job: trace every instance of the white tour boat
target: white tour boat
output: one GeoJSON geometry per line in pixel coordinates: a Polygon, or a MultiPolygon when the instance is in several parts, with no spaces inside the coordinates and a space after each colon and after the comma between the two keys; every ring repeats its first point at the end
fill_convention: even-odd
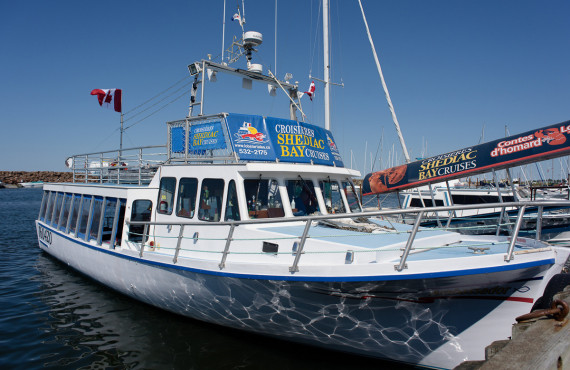
{"type": "MultiPolygon", "coordinates": [[[[44,183],[44,194],[36,226],[40,249],[96,281],[130,297],[180,315],[233,328],[330,349],[425,366],[451,368],[466,360],[483,360],[485,344],[509,337],[514,317],[529,312],[551,278],[561,271],[569,252],[532,239],[517,237],[517,227],[512,237],[472,236],[420,227],[422,211],[412,226],[384,221],[382,216],[410,212],[406,209],[363,213],[352,179],[360,173],[344,167],[331,131],[295,120],[297,86],[259,73],[202,60],[189,66],[195,79],[190,108],[200,107],[200,114],[167,124],[168,145],[72,156],[68,161],[73,171],[74,183],[44,183]],[[203,106],[206,71],[233,74],[286,90],[290,98],[291,119],[224,113],[204,115],[203,106]]],[[[530,203],[520,203],[519,221],[530,203]]]]}

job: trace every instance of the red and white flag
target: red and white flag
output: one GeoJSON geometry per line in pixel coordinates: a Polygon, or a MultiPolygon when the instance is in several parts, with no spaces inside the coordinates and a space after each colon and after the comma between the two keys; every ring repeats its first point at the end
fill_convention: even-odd
{"type": "Polygon", "coordinates": [[[309,89],[310,90],[303,92],[309,96],[311,101],[313,100],[313,96],[315,92],[315,84],[313,80],[310,85],[309,89]]]}
{"type": "Polygon", "coordinates": [[[122,112],[122,89],[95,89],[91,91],[91,95],[96,95],[98,99],[100,106],[104,106],[109,109],[113,108],[117,112],[122,112]]]}

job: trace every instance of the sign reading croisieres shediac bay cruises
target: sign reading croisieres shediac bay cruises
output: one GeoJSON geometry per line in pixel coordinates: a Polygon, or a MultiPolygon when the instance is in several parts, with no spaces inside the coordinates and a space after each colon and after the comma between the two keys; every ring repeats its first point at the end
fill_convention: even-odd
{"type": "Polygon", "coordinates": [[[570,120],[561,123],[486,143],[440,155],[403,165],[372,173],[366,175],[362,187],[362,195],[374,194],[406,189],[430,183],[443,181],[501,169],[549,159],[566,155],[570,153],[570,120]]]}
{"type": "Polygon", "coordinates": [[[328,130],[302,122],[277,118],[235,114],[231,114],[226,117],[229,133],[233,148],[241,160],[291,162],[300,163],[312,163],[332,166],[343,167],[343,163],[339,152],[332,135],[328,130]]]}

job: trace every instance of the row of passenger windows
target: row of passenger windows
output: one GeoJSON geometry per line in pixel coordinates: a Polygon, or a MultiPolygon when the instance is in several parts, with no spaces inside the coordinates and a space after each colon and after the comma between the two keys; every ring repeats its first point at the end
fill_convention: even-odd
{"type": "Polygon", "coordinates": [[[86,241],[95,240],[99,246],[104,243],[112,245],[121,245],[121,238],[125,212],[126,200],[114,198],[50,191],[44,191],[39,217],[40,220],[62,232],[72,234],[86,241]]]}
{"type": "MultiPolygon", "coordinates": [[[[178,185],[178,195],[175,201],[177,180],[173,177],[164,177],[161,179],[157,205],[157,213],[170,215],[174,212],[178,217],[193,218],[196,212],[199,220],[210,221],[219,221],[222,216],[224,188],[225,184],[224,179],[203,179],[199,188],[198,178],[181,178],[178,185]]],[[[243,183],[249,218],[266,218],[281,217],[285,215],[283,201],[277,180],[259,177],[259,179],[246,179],[243,183]]],[[[329,180],[321,180],[318,185],[324,200],[327,213],[347,213],[341,192],[343,191],[351,212],[357,212],[361,210],[358,197],[352,184],[347,181],[340,183],[329,180]]],[[[320,211],[313,181],[300,178],[295,180],[285,180],[285,185],[288,201],[295,216],[311,215],[320,211]]],[[[238,204],[238,197],[235,180],[230,180],[227,190],[224,217],[224,221],[241,220],[238,204]]]]}

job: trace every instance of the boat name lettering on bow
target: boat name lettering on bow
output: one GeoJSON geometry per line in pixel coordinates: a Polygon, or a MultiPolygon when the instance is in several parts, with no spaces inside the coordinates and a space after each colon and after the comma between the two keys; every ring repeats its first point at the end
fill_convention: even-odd
{"type": "Polygon", "coordinates": [[[51,245],[52,241],[52,234],[50,230],[48,230],[41,226],[39,226],[38,229],[38,235],[39,239],[50,245],[51,245]]]}

